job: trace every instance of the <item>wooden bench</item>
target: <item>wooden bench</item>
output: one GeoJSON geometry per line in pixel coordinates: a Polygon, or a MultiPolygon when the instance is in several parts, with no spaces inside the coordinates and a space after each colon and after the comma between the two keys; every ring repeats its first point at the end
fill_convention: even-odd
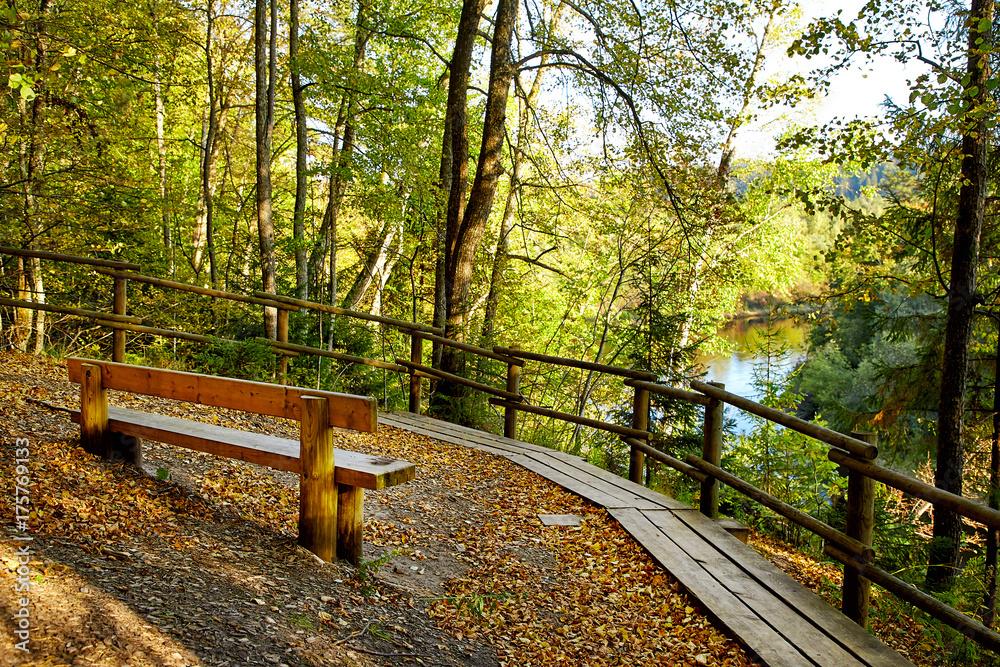
{"type": "Polygon", "coordinates": [[[81,426],[81,443],[88,452],[107,458],[141,464],[141,437],[300,474],[300,504],[298,543],[328,562],[339,557],[356,564],[362,559],[364,489],[376,490],[411,480],[415,475],[415,465],[406,461],[366,455],[334,448],[332,426],[373,433],[377,428],[376,402],[372,398],[71,357],[67,362],[69,380],[81,384],[81,409],[72,416],[81,426]],[[296,441],[188,420],[107,405],[107,388],[300,421],[300,441],[296,441]]]}

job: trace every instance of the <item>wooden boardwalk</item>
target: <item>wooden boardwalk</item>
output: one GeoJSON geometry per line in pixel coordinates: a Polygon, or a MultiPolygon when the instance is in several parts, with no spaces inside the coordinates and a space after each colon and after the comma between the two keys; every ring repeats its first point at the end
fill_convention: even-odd
{"type": "Polygon", "coordinates": [[[605,508],[682,586],[705,606],[711,615],[765,664],[776,666],[812,666],[846,667],[856,665],[875,667],[913,665],[856,624],[693,508],[589,464],[579,457],[410,413],[394,412],[379,414],[380,423],[502,456],[605,508]]]}

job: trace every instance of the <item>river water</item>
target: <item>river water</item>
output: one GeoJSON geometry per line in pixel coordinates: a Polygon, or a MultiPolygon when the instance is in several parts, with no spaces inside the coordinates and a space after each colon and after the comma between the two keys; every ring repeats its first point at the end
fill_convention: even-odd
{"type": "MultiPolygon", "coordinates": [[[[707,369],[705,380],[724,383],[727,391],[755,400],[760,397],[761,392],[755,385],[755,369],[762,373],[767,361],[767,354],[762,350],[768,323],[746,320],[735,320],[718,333],[731,347],[732,351],[728,353],[699,355],[695,361],[707,369]]],[[[773,320],[770,327],[774,333],[770,343],[774,351],[785,347],[788,352],[776,363],[772,360],[772,376],[786,374],[805,358],[809,326],[805,323],[794,319],[773,320]]],[[[736,433],[744,433],[752,429],[753,423],[744,411],[726,405],[725,416],[736,420],[736,433]]]]}

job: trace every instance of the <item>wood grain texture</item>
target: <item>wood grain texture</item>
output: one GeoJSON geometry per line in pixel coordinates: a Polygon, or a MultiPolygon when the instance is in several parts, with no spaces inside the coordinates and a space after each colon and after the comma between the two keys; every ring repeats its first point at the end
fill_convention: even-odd
{"type": "Polygon", "coordinates": [[[649,552],[651,556],[678,580],[682,586],[703,604],[714,618],[723,625],[766,664],[775,667],[803,667],[813,663],[749,608],[746,603],[725,588],[688,554],[669,539],[639,510],[627,508],[609,510],[610,514],[649,552]]]}
{"type": "Polygon", "coordinates": [[[743,546],[717,522],[707,518],[698,512],[674,512],[677,518],[729,559],[733,566],[738,568],[769,589],[830,636],[837,639],[846,649],[866,664],[875,667],[908,667],[912,664],[878,639],[862,629],[845,616],[755,551],[743,546]]]}
{"type": "Polygon", "coordinates": [[[107,397],[106,389],[103,384],[101,366],[86,364],[81,367],[80,383],[81,387],[81,409],[80,413],[81,435],[81,443],[85,451],[103,458],[109,458],[111,454],[110,437],[107,397]]]}
{"type": "Polygon", "coordinates": [[[302,398],[300,432],[300,458],[302,469],[300,480],[300,507],[298,529],[298,544],[330,563],[337,557],[338,489],[335,479],[335,458],[332,436],[328,418],[329,408],[327,398],[307,397],[302,398]]]}
{"type": "MultiPolygon", "coordinates": [[[[108,412],[111,431],[266,466],[299,474],[303,471],[299,461],[300,443],[296,441],[173,417],[148,413],[110,405],[108,412]]],[[[335,448],[334,454],[337,461],[336,482],[376,490],[413,480],[415,474],[415,465],[406,461],[374,456],[335,448]]],[[[72,416],[74,422],[80,422],[80,413],[76,411],[72,416]]]]}
{"type": "Polygon", "coordinates": [[[100,365],[105,388],[245,411],[297,420],[301,419],[300,399],[304,396],[315,396],[329,399],[330,425],[365,432],[375,432],[377,428],[377,404],[374,398],[305,389],[177,371],[74,358],[68,358],[67,365],[70,381],[80,382],[82,363],[100,365]]]}
{"type": "Polygon", "coordinates": [[[842,448],[866,459],[875,459],[878,454],[878,448],[867,443],[766,406],[701,381],[691,381],[691,387],[707,395],[751,413],[765,418],[831,445],[842,448]]]}
{"type": "Polygon", "coordinates": [[[31,250],[7,247],[0,247],[0,253],[28,257],[34,257],[42,259],[95,266],[107,267],[125,270],[133,270],[137,271],[141,269],[141,265],[132,263],[109,260],[104,260],[45,251],[31,250]]]}
{"type": "Polygon", "coordinates": [[[356,565],[361,562],[363,553],[364,497],[364,489],[360,487],[340,484],[338,490],[337,541],[336,551],[338,557],[356,565]]]}
{"type": "Polygon", "coordinates": [[[621,435],[642,439],[646,439],[650,436],[648,432],[580,416],[575,414],[558,411],[522,403],[512,403],[508,401],[496,398],[490,398],[489,404],[504,407],[513,407],[517,410],[528,412],[611,432],[621,435]]]}
{"type": "MultiPolygon", "coordinates": [[[[869,546],[873,545],[875,488],[876,482],[858,471],[849,469],[848,473],[846,523],[845,534],[869,546]]],[[[870,599],[870,583],[859,574],[857,570],[848,566],[844,571],[842,598],[842,612],[863,628],[868,628],[870,599]]],[[[851,436],[875,445],[878,437],[873,433],[852,432],[851,436]]]]}
{"type": "MultiPolygon", "coordinates": [[[[723,440],[724,414],[724,403],[714,398],[710,403],[705,406],[704,415],[702,459],[715,466],[720,466],[723,440]]],[[[711,518],[718,518],[718,510],[720,486],[718,480],[707,475],[705,480],[701,482],[700,509],[703,514],[711,518]]],[[[708,383],[714,387],[723,390],[725,385],[719,383],[708,383]]]]}
{"type": "Polygon", "coordinates": [[[150,284],[171,289],[199,294],[228,300],[237,301],[282,309],[297,311],[299,307],[280,302],[248,296],[200,286],[133,273],[100,269],[96,269],[97,273],[118,277],[123,277],[136,282],[150,284]]]}
{"type": "Polygon", "coordinates": [[[383,423],[405,429],[455,444],[463,445],[504,456],[511,454],[523,455],[533,459],[543,466],[555,466],[564,474],[559,479],[575,479],[576,483],[589,478],[599,480],[615,488],[609,492],[616,498],[615,506],[641,498],[652,504],[646,505],[640,500],[633,506],[652,507],[665,507],[675,509],[690,509],[685,504],[588,463],[580,457],[564,452],[484,432],[424,416],[398,412],[383,414],[383,423]]]}
{"type": "MultiPolygon", "coordinates": [[[[646,390],[638,387],[634,389],[632,419],[631,428],[641,431],[648,431],[650,400],[650,393],[646,390]]],[[[631,446],[628,479],[634,483],[642,485],[645,471],[645,455],[644,450],[631,446]]]]}
{"type": "MultiPolygon", "coordinates": [[[[860,664],[857,659],[798,612],[796,608],[787,604],[781,597],[751,577],[744,570],[733,566],[731,559],[702,538],[672,513],[667,511],[643,513],[663,534],[664,538],[672,541],[695,561],[723,587],[741,599],[767,624],[779,630],[784,638],[815,664],[832,667],[860,664]]],[[[837,613],[835,609],[829,608],[828,613],[837,613]]]]}
{"type": "MultiPolygon", "coordinates": [[[[113,311],[116,315],[123,316],[127,315],[127,280],[119,277],[115,277],[113,287],[114,291],[113,296],[113,311]]],[[[115,328],[113,331],[113,360],[117,362],[124,362],[126,346],[126,335],[124,330],[115,328]]]]}
{"type": "MultiPolygon", "coordinates": [[[[409,397],[408,408],[411,413],[420,414],[421,410],[421,377],[415,373],[411,373],[409,380],[409,397]]],[[[422,364],[423,356],[423,338],[416,333],[411,333],[411,353],[410,362],[416,364],[422,364]]]]}

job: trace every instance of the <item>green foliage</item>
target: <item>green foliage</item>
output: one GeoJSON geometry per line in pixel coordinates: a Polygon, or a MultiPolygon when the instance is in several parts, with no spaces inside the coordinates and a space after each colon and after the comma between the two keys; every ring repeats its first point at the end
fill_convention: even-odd
{"type": "Polygon", "coordinates": [[[501,604],[515,596],[507,592],[497,592],[495,593],[475,593],[467,595],[430,598],[424,598],[428,602],[437,602],[441,601],[449,603],[457,609],[466,609],[474,618],[481,619],[485,612],[493,611],[501,604]]]}
{"type": "Polygon", "coordinates": [[[194,370],[201,373],[258,381],[268,381],[272,378],[275,367],[275,355],[270,346],[259,340],[230,341],[214,338],[211,343],[198,349],[193,355],[192,359],[194,370]]]}
{"type": "Polygon", "coordinates": [[[385,553],[381,556],[375,559],[369,560],[363,560],[358,564],[355,576],[362,588],[363,595],[367,597],[373,595],[376,591],[375,585],[378,580],[378,576],[379,570],[389,562],[393,558],[401,553],[399,549],[394,549],[385,553]]]}

